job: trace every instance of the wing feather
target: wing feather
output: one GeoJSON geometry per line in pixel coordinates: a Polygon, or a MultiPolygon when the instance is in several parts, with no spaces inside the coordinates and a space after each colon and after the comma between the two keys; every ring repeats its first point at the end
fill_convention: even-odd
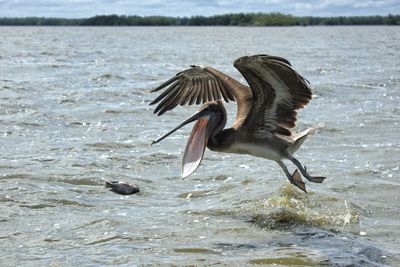
{"type": "Polygon", "coordinates": [[[229,100],[230,100],[228,95],[224,87],[219,84],[221,83],[217,82],[218,87],[221,94],[225,102],[229,102],[229,100]]]}
{"type": "Polygon", "coordinates": [[[213,87],[215,86],[215,82],[211,80],[209,81],[209,85],[206,89],[206,90],[208,94],[208,101],[213,101],[214,97],[213,99],[213,87]]]}
{"type": "Polygon", "coordinates": [[[196,91],[195,98],[195,102],[194,104],[198,105],[202,103],[203,96],[204,92],[204,89],[202,87],[202,83],[200,79],[196,79],[198,84],[197,85],[198,89],[196,91]]]}
{"type": "Polygon", "coordinates": [[[203,91],[203,103],[204,103],[208,101],[209,101],[209,97],[207,87],[207,80],[202,80],[201,83],[202,86],[201,87],[202,93],[203,91]]]}
{"type": "Polygon", "coordinates": [[[193,89],[192,87],[193,93],[190,100],[189,105],[194,105],[192,104],[196,103],[197,98],[198,96],[198,92],[200,89],[197,84],[194,84],[193,89]]]}
{"type": "Polygon", "coordinates": [[[186,94],[180,105],[182,106],[188,104],[190,102],[191,98],[195,92],[194,88],[193,90],[194,85],[192,84],[190,84],[186,94]]]}
{"type": "MultiPolygon", "coordinates": [[[[175,90],[176,87],[175,86],[179,83],[181,82],[179,81],[175,81],[177,80],[173,81],[173,83],[168,89],[163,92],[156,98],[149,104],[152,105],[156,103],[157,103],[168,95],[174,90],[175,90]]],[[[155,90],[154,88],[153,92],[155,90]]]]}
{"type": "Polygon", "coordinates": [[[157,87],[151,90],[151,92],[155,92],[158,91],[174,82],[178,79],[178,75],[176,75],[176,76],[163,83],[157,87]]]}
{"type": "Polygon", "coordinates": [[[184,83],[181,83],[180,85],[176,87],[174,91],[173,91],[160,103],[159,107],[162,107],[159,112],[159,115],[161,115],[167,111],[173,109],[178,104],[177,101],[180,97],[180,92],[181,94],[180,87],[181,89],[184,85],[184,83]]]}

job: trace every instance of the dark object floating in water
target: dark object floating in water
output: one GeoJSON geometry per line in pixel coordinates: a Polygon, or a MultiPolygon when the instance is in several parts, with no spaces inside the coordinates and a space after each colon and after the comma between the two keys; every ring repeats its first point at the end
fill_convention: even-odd
{"type": "Polygon", "coordinates": [[[119,194],[125,195],[129,195],[137,193],[140,191],[139,187],[136,185],[130,184],[126,182],[120,181],[105,181],[106,185],[105,183],[106,188],[111,188],[111,192],[112,191],[119,194]]]}

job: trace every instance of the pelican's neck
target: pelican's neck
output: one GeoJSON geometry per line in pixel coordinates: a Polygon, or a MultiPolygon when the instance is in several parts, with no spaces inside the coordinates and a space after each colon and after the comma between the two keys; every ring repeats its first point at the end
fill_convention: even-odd
{"type": "Polygon", "coordinates": [[[210,120],[214,120],[214,128],[210,129],[211,133],[209,138],[208,141],[207,147],[212,150],[220,150],[224,148],[231,143],[231,138],[229,138],[232,134],[233,132],[237,132],[232,128],[224,129],[225,126],[227,121],[227,115],[226,110],[223,104],[222,105],[222,101],[219,100],[217,101],[218,105],[218,111],[214,114],[210,120]]]}
{"type": "Polygon", "coordinates": [[[233,128],[228,128],[222,130],[217,133],[212,135],[209,140],[207,146],[210,150],[215,151],[220,151],[222,152],[229,148],[230,146],[233,142],[235,138],[237,130],[233,128]]]}

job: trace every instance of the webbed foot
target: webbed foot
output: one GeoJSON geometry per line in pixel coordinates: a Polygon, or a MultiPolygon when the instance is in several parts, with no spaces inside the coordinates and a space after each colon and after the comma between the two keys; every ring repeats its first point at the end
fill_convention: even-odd
{"type": "Polygon", "coordinates": [[[289,179],[290,182],[306,193],[307,193],[305,183],[302,181],[301,176],[298,170],[296,169],[291,176],[291,179],[289,179]]]}
{"type": "Polygon", "coordinates": [[[311,182],[318,183],[322,183],[326,178],[327,177],[317,176],[312,176],[308,174],[306,166],[304,166],[304,174],[303,174],[306,179],[311,182]]]}

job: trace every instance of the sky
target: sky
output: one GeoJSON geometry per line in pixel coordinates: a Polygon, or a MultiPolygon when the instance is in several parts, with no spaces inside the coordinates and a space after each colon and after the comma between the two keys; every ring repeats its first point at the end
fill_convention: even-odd
{"type": "Polygon", "coordinates": [[[157,15],[178,17],[200,15],[208,16],[213,15],[230,13],[271,12],[278,12],[300,16],[346,16],[375,15],[400,14],[400,0],[322,0],[318,1],[314,0],[201,0],[188,0],[184,1],[172,0],[61,0],[0,0],[0,17],[25,17],[29,16],[46,17],[77,18],[85,18],[97,15],[107,15],[111,14],[124,15],[137,15],[144,16],[157,15]]]}

